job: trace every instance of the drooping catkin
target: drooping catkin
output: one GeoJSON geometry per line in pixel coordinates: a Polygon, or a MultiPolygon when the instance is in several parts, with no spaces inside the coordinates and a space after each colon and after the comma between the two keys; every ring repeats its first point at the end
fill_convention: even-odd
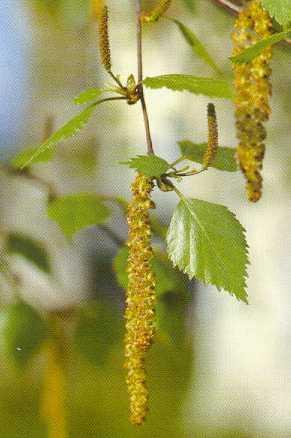
{"type": "Polygon", "coordinates": [[[93,19],[95,19],[99,20],[99,19],[101,16],[104,6],[104,0],[91,0],[91,12],[93,19]]]}
{"type": "Polygon", "coordinates": [[[160,0],[159,2],[153,10],[147,13],[143,14],[142,19],[142,21],[146,23],[158,21],[167,11],[171,5],[172,1],[173,0],[160,0]]]}
{"type": "Polygon", "coordinates": [[[66,420],[66,383],[65,372],[61,362],[57,346],[50,342],[47,347],[46,356],[46,368],[44,378],[44,383],[42,399],[41,413],[47,424],[48,428],[48,438],[68,438],[68,434],[66,420]]]}
{"type": "Polygon", "coordinates": [[[109,16],[108,11],[108,7],[105,5],[102,10],[99,20],[99,42],[101,61],[104,67],[108,72],[111,71],[111,57],[110,46],[108,26],[108,22],[109,16]]]}
{"type": "Polygon", "coordinates": [[[130,401],[130,421],[136,425],[141,425],[144,421],[148,408],[148,390],[146,384],[145,357],[147,351],[152,344],[155,331],[154,325],[155,309],[155,277],[152,269],[151,262],[153,255],[153,250],[151,244],[151,232],[149,210],[155,207],[150,197],[153,186],[151,179],[139,173],[132,185],[133,198],[129,205],[127,217],[129,230],[128,245],[129,252],[128,263],[128,285],[126,301],[126,310],[125,314],[126,324],[125,349],[125,366],[127,370],[127,383],[130,401]]]}
{"type": "MultiPolygon", "coordinates": [[[[237,152],[237,156],[240,167],[246,178],[247,182],[246,188],[248,199],[253,202],[258,201],[262,194],[262,183],[263,181],[261,173],[265,151],[265,146],[264,141],[266,137],[266,131],[263,123],[268,120],[271,111],[269,103],[269,98],[272,92],[270,80],[271,73],[270,60],[272,56],[272,49],[269,47],[260,52],[262,53],[249,63],[233,65],[234,76],[237,136],[239,141],[237,152]]],[[[272,23],[270,16],[262,7],[260,0],[249,0],[237,18],[233,35],[233,43],[234,45],[233,54],[237,55],[245,49],[258,41],[271,35],[272,23]]]]}
{"type": "Polygon", "coordinates": [[[209,103],[207,108],[208,130],[208,144],[205,152],[203,158],[203,164],[204,168],[208,168],[213,162],[216,156],[218,149],[218,128],[217,121],[216,112],[214,104],[209,103]]]}

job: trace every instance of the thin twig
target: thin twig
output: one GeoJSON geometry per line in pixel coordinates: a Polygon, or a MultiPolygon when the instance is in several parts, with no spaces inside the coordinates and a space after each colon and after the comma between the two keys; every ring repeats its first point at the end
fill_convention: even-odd
{"type": "Polygon", "coordinates": [[[237,14],[240,12],[241,8],[241,7],[233,3],[232,1],[228,0],[212,0],[214,3],[222,7],[228,11],[233,14],[237,14]]]}
{"type": "Polygon", "coordinates": [[[146,103],[144,95],[143,82],[143,67],[142,44],[142,28],[141,15],[142,9],[141,4],[141,0],[136,0],[137,28],[137,49],[138,71],[138,91],[141,103],[143,114],[145,128],[146,134],[147,146],[147,150],[148,154],[154,154],[153,144],[150,129],[149,120],[146,103]]]}

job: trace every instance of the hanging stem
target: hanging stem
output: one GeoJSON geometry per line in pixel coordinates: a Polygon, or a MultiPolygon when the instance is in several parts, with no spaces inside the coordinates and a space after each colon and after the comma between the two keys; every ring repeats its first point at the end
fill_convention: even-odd
{"type": "Polygon", "coordinates": [[[137,49],[138,71],[138,91],[141,103],[143,114],[145,128],[146,134],[147,146],[147,150],[148,154],[154,154],[153,143],[152,141],[150,127],[148,113],[145,99],[144,95],[143,82],[143,67],[142,44],[142,28],[141,15],[142,9],[141,4],[141,0],[136,0],[137,8],[136,7],[137,13],[137,49]]]}
{"type": "Polygon", "coordinates": [[[238,5],[234,4],[232,1],[228,0],[211,0],[215,3],[229,11],[230,13],[235,14],[239,13],[241,9],[238,5]]]}

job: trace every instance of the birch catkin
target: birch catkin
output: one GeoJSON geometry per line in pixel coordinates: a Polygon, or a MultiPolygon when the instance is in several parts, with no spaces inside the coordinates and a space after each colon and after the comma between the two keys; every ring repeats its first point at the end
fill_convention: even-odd
{"type": "Polygon", "coordinates": [[[109,19],[107,6],[105,5],[102,10],[99,20],[99,42],[101,61],[104,67],[107,71],[111,71],[111,60],[110,45],[108,27],[108,19],[109,19]]]}
{"type": "Polygon", "coordinates": [[[68,434],[66,420],[66,381],[64,368],[63,368],[57,347],[51,342],[47,347],[46,369],[44,379],[43,397],[41,409],[42,409],[41,413],[48,425],[48,438],[68,438],[68,434]]]}
{"type": "MultiPolygon", "coordinates": [[[[265,149],[264,141],[266,137],[266,131],[263,123],[269,118],[270,113],[269,98],[271,94],[271,84],[270,82],[271,70],[269,63],[272,55],[272,49],[269,47],[263,50],[261,54],[249,63],[233,65],[234,75],[236,118],[237,135],[239,140],[237,151],[237,157],[242,171],[245,175],[247,182],[246,188],[248,199],[253,202],[259,201],[262,193],[262,178],[261,173],[265,149]]],[[[234,49],[232,54],[237,55],[245,49],[258,41],[271,35],[272,24],[270,16],[263,8],[259,0],[249,0],[236,21],[233,36],[234,49]]]]}
{"type": "Polygon", "coordinates": [[[151,233],[149,211],[154,205],[150,197],[151,192],[153,187],[151,179],[143,175],[139,174],[132,185],[133,198],[129,205],[127,218],[128,222],[129,230],[128,246],[129,250],[128,267],[128,285],[126,303],[126,311],[125,315],[126,321],[125,353],[126,359],[125,367],[127,368],[127,382],[130,401],[130,418],[132,423],[138,425],[142,424],[145,418],[148,408],[148,390],[146,384],[145,357],[147,351],[152,343],[155,331],[154,327],[155,285],[155,279],[151,265],[151,260],[153,256],[153,252],[151,244],[151,233]]]}
{"type": "Polygon", "coordinates": [[[204,168],[208,168],[212,164],[215,159],[218,149],[218,130],[216,112],[214,104],[209,103],[207,108],[208,130],[208,143],[203,159],[203,164],[204,168]]]}

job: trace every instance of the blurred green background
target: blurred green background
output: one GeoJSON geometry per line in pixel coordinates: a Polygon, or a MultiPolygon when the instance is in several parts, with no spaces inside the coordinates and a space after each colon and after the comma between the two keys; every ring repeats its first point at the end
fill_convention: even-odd
{"type": "MultiPolygon", "coordinates": [[[[47,218],[45,208],[47,200],[46,189],[22,177],[0,172],[0,219],[1,261],[4,267],[9,253],[8,276],[4,268],[0,279],[1,301],[0,330],[0,438],[128,437],[283,438],[291,436],[291,350],[290,345],[291,325],[290,272],[291,240],[289,231],[291,166],[290,143],[291,87],[290,66],[291,48],[282,45],[276,48],[273,64],[274,78],[273,115],[268,127],[268,140],[264,174],[264,198],[257,206],[250,205],[245,201],[242,175],[213,170],[184,182],[182,189],[186,195],[224,204],[233,210],[247,229],[251,261],[249,286],[250,306],[245,306],[226,294],[196,283],[186,284],[181,276],[160,294],[157,309],[159,333],[147,361],[151,406],[146,424],[137,429],[128,422],[128,404],[123,363],[123,319],[124,293],[118,284],[112,265],[119,246],[104,230],[93,228],[83,230],[69,243],[56,225],[47,218]],[[57,402],[49,414],[43,414],[43,403],[53,403],[55,391],[65,398],[65,413],[57,402]],[[64,414],[66,431],[54,430],[49,415],[62,422],[64,414]],[[29,237],[41,243],[40,247],[30,242],[29,237]]],[[[58,128],[75,113],[73,98],[86,88],[110,82],[100,67],[96,27],[92,19],[89,0],[2,0],[0,7],[1,92],[0,149],[3,165],[21,148],[40,144],[49,117],[58,128]]],[[[146,149],[139,105],[130,108],[118,103],[101,107],[82,133],[59,146],[55,157],[50,163],[34,165],[33,172],[50,182],[60,194],[88,192],[129,198],[133,172],[118,163],[146,149]]],[[[206,98],[163,90],[146,90],[154,141],[158,154],[174,160],[178,155],[177,141],[185,139],[200,142],[206,139],[206,98]]],[[[231,32],[234,18],[209,0],[175,0],[169,13],[193,29],[217,61],[226,76],[230,77],[231,32]]],[[[191,52],[172,23],[165,20],[146,28],[144,38],[145,76],[180,72],[210,77],[212,71],[191,52]]],[[[114,71],[125,79],[131,73],[136,73],[134,1],[107,0],[111,11],[110,30],[114,71]]],[[[221,145],[234,147],[236,143],[232,103],[216,101],[221,145]]],[[[173,194],[154,193],[158,220],[166,226],[177,200],[173,194]]],[[[122,239],[126,239],[126,222],[117,207],[109,227],[122,239]]],[[[149,9],[155,2],[145,1],[149,9]]]]}

